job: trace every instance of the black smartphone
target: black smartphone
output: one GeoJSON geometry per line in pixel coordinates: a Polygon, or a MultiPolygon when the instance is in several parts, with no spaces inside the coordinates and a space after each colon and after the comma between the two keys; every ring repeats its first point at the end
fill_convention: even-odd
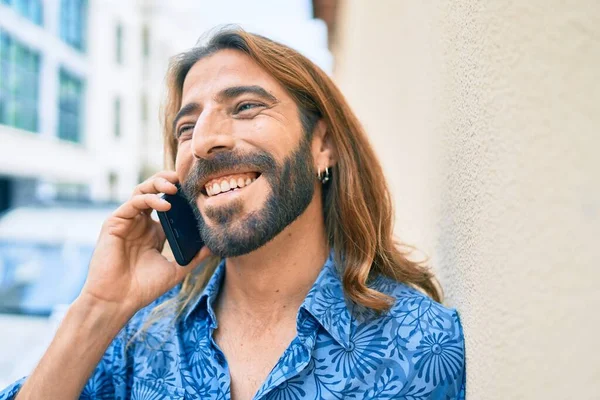
{"type": "Polygon", "coordinates": [[[187,199],[183,193],[178,183],[177,185],[178,191],[175,195],[165,194],[161,197],[171,203],[171,209],[165,212],[157,212],[161,224],[176,261],[179,265],[184,266],[188,264],[200,250],[204,245],[200,235],[195,215],[187,199]]]}

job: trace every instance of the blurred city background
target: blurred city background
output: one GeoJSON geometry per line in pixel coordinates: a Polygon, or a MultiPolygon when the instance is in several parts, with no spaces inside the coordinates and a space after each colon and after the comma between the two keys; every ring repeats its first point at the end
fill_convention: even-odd
{"type": "Polygon", "coordinates": [[[193,46],[202,33],[218,25],[233,23],[293,46],[331,73],[333,62],[328,46],[328,27],[320,16],[331,16],[333,9],[324,2],[305,0],[216,1],[90,0],[0,0],[0,313],[0,386],[28,372],[44,349],[65,308],[77,295],[85,279],[88,264],[102,220],[129,196],[135,185],[162,169],[163,157],[159,110],[164,88],[164,78],[170,57],[193,46]]]}
{"type": "Polygon", "coordinates": [[[312,59],[335,80],[365,126],[381,160],[395,200],[397,236],[426,253],[446,292],[446,304],[459,309],[467,340],[467,397],[477,399],[532,399],[595,398],[600,391],[600,360],[593,346],[600,323],[596,310],[600,305],[597,241],[600,237],[600,165],[598,161],[600,114],[600,3],[594,0],[506,2],[502,1],[314,0],[0,0],[0,387],[28,373],[49,342],[63,311],[79,292],[102,220],[144,179],[162,169],[163,158],[159,109],[164,91],[164,79],[169,57],[193,46],[204,31],[231,22],[289,45],[312,59]]]}
{"type": "Polygon", "coordinates": [[[0,313],[0,386],[28,371],[46,346],[56,322],[81,289],[101,223],[118,204],[128,198],[135,185],[162,169],[163,157],[159,110],[164,88],[164,78],[170,57],[193,46],[202,33],[218,25],[235,22],[247,29],[284,42],[303,52],[328,72],[332,71],[333,59],[328,47],[328,28],[318,13],[328,12],[321,3],[308,0],[213,1],[93,0],[0,0],[0,313]]]}

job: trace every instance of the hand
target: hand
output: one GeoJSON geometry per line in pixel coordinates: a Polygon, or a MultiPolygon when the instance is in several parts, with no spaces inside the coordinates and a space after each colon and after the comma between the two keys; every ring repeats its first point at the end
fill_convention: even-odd
{"type": "Polygon", "coordinates": [[[184,277],[211,254],[205,246],[186,267],[181,267],[174,261],[169,261],[161,254],[165,241],[165,235],[160,223],[151,218],[151,210],[166,211],[172,206],[157,193],[175,194],[178,189],[174,186],[178,179],[174,171],[164,171],[151,177],[136,187],[131,198],[117,209],[103,224],[95,250],[91,260],[87,279],[80,296],[115,306],[131,315],[151,302],[183,280],[184,277]]]}

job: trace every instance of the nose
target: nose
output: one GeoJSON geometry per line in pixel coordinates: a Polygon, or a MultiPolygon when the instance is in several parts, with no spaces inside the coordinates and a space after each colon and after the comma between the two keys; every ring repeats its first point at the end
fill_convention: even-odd
{"type": "Polygon", "coordinates": [[[229,151],[233,149],[235,142],[231,130],[231,124],[226,117],[215,113],[204,111],[195,124],[192,139],[192,147],[193,153],[196,158],[209,158],[219,151],[229,151]]]}

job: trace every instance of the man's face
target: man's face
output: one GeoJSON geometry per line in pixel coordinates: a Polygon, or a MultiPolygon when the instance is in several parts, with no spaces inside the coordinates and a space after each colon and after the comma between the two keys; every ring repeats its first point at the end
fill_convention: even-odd
{"type": "Polygon", "coordinates": [[[231,257],[246,254],[264,245],[302,214],[313,198],[315,186],[311,148],[300,123],[298,107],[282,86],[245,54],[232,50],[223,50],[197,62],[188,73],[183,86],[181,110],[174,126],[178,141],[176,167],[183,190],[194,208],[203,240],[212,252],[222,257],[231,257]]]}

